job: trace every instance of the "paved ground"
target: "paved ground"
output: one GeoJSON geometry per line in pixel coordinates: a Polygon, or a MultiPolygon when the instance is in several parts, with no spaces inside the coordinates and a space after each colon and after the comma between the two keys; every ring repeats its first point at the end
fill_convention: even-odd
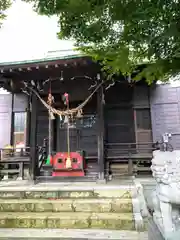
{"type": "MultiPolygon", "coordinates": [[[[119,186],[122,187],[132,186],[133,184],[133,179],[132,177],[128,177],[130,178],[114,180],[110,181],[105,184],[100,184],[93,182],[84,182],[86,183],[80,182],[43,182],[35,184],[35,185],[31,183],[32,182],[26,180],[6,181],[1,181],[0,184],[0,191],[1,189],[5,190],[5,188],[12,188],[16,190],[21,189],[30,189],[28,190],[35,189],[47,188],[60,189],[68,188],[70,189],[75,187],[80,189],[84,187],[85,188],[94,189],[105,188],[103,189],[110,188],[118,188],[119,186]]],[[[155,182],[154,181],[152,177],[141,177],[137,178],[140,182],[141,183],[146,186],[146,185],[150,185],[155,182]]]]}
{"type": "Polygon", "coordinates": [[[28,231],[25,229],[13,229],[9,230],[5,229],[0,229],[0,239],[7,240],[5,239],[11,240],[11,239],[15,240],[27,239],[32,240],[49,239],[47,240],[53,239],[51,240],[57,239],[62,240],[60,239],[73,240],[104,240],[146,240],[148,239],[147,232],[140,233],[133,231],[120,231],[98,230],[74,230],[68,229],[61,230],[53,229],[49,230],[45,229],[44,230],[38,229],[28,229],[28,231]],[[21,236],[21,238],[18,237],[21,236]]]}
{"type": "Polygon", "coordinates": [[[131,187],[130,188],[134,185],[132,179],[123,180],[113,181],[106,184],[101,184],[90,182],[84,182],[86,183],[80,182],[49,182],[44,182],[36,184],[35,185],[30,182],[26,181],[1,181],[0,184],[0,191],[25,191],[23,190],[29,191],[38,190],[36,191],[47,190],[52,190],[50,191],[57,190],[84,190],[103,189],[118,189],[120,186],[121,190],[123,188],[131,187]]]}

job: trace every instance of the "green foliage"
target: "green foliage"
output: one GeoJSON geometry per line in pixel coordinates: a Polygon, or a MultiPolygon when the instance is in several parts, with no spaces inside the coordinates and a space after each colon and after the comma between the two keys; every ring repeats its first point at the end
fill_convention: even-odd
{"type": "Polygon", "coordinates": [[[11,0],[0,0],[0,27],[2,23],[6,16],[5,11],[9,8],[11,4],[11,0]]]}
{"type": "Polygon", "coordinates": [[[32,0],[35,4],[35,8],[40,14],[44,14],[50,16],[55,14],[59,16],[60,31],[57,36],[62,39],[74,39],[78,48],[90,55],[96,60],[101,60],[106,71],[111,75],[121,72],[125,75],[129,75],[136,69],[138,64],[148,63],[144,69],[136,75],[135,79],[138,80],[144,77],[151,83],[155,79],[164,79],[164,81],[170,76],[178,74],[180,71],[180,0],[32,0]]]}

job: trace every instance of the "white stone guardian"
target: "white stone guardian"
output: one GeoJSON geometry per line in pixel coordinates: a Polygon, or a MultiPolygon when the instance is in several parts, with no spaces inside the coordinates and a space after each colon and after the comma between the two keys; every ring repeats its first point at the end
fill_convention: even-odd
{"type": "Polygon", "coordinates": [[[178,150],[171,152],[164,152],[157,150],[153,152],[152,164],[151,168],[153,176],[156,180],[156,188],[153,194],[153,203],[154,209],[153,218],[155,222],[164,236],[169,236],[174,232],[180,230],[180,151],[178,150]]]}

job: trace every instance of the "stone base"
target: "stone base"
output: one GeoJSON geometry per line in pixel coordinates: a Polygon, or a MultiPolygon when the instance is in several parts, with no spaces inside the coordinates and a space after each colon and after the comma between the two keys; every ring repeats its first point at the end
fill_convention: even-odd
{"type": "Polygon", "coordinates": [[[177,231],[169,235],[166,239],[167,240],[179,240],[180,238],[180,230],[177,231]]]}
{"type": "Polygon", "coordinates": [[[23,180],[22,177],[17,177],[16,181],[17,180],[18,181],[22,181],[23,180]]]}
{"type": "Polygon", "coordinates": [[[159,230],[159,229],[155,223],[154,223],[153,219],[149,219],[148,226],[148,240],[165,240],[165,239],[159,230]]]}
{"type": "Polygon", "coordinates": [[[148,223],[148,240],[179,240],[180,238],[180,230],[176,231],[177,232],[170,233],[166,236],[164,237],[155,223],[153,219],[150,219],[148,223]]]}
{"type": "Polygon", "coordinates": [[[106,184],[107,182],[107,180],[105,179],[97,179],[96,183],[99,184],[106,184]]]}
{"type": "Polygon", "coordinates": [[[9,179],[8,176],[9,175],[4,175],[3,179],[1,180],[3,181],[7,181],[9,179]]]}

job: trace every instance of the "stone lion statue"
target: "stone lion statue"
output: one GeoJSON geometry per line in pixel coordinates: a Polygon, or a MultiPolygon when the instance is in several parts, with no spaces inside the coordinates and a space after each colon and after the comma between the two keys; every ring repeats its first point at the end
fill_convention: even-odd
{"type": "Polygon", "coordinates": [[[152,174],[156,181],[156,188],[154,192],[152,197],[154,210],[153,215],[153,219],[164,234],[168,233],[172,233],[173,231],[177,231],[180,227],[180,151],[177,150],[172,152],[164,152],[157,150],[153,152],[152,167],[151,165],[152,174]]]}

